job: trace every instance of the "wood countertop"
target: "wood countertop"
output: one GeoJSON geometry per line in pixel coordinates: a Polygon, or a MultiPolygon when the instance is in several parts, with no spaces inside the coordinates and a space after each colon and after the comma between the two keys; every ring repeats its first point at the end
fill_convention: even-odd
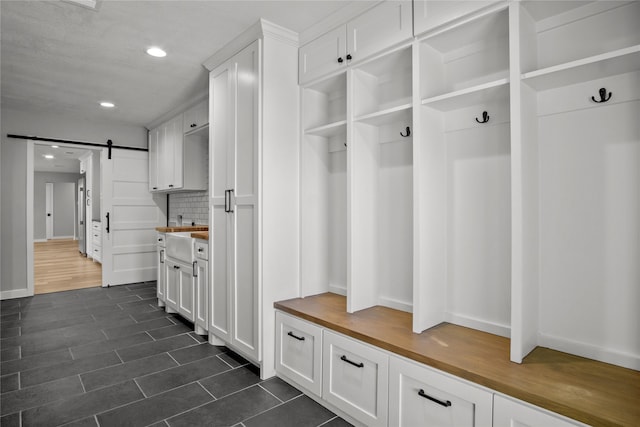
{"type": "Polygon", "coordinates": [[[197,231],[199,232],[195,232],[191,233],[191,237],[193,238],[205,240],[209,240],[209,232],[207,231],[197,231]]]}
{"type": "Polygon", "coordinates": [[[208,226],[174,226],[160,227],[156,227],[156,231],[161,232],[167,233],[176,232],[187,232],[208,231],[208,226]]]}
{"type": "Polygon", "coordinates": [[[389,351],[538,406],[594,426],[640,426],[640,372],[537,346],[520,364],[509,361],[510,339],[444,322],[419,334],[412,333],[412,314],[380,306],[376,306],[350,314],[346,312],[346,297],[326,292],[318,295],[274,303],[275,308],[330,329],[389,351]]]}

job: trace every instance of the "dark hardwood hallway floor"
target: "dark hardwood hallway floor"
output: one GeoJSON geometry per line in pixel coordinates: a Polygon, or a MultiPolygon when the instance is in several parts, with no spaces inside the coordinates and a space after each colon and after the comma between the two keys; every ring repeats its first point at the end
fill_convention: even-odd
{"type": "Polygon", "coordinates": [[[39,295],[29,298],[1,301],[0,306],[0,423],[1,427],[54,426],[239,426],[248,427],[281,426],[339,427],[349,424],[278,378],[261,381],[255,367],[225,347],[212,346],[193,333],[192,325],[157,307],[155,282],[107,288],[92,288],[39,295]]]}

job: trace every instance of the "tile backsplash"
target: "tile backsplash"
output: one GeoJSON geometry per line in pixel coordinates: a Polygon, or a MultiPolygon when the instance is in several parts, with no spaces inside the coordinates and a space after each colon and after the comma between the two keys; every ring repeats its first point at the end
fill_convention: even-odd
{"type": "Polygon", "coordinates": [[[169,195],[169,203],[168,207],[169,225],[179,225],[179,217],[181,214],[182,220],[182,225],[189,225],[193,222],[197,225],[208,225],[208,204],[209,194],[207,190],[201,192],[175,193],[169,195]]]}

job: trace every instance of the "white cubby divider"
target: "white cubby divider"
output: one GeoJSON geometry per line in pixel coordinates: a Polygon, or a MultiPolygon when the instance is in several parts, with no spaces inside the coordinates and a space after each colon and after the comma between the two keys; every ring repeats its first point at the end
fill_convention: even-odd
{"type": "Polygon", "coordinates": [[[417,334],[444,321],[511,338],[510,359],[518,364],[538,345],[640,370],[640,287],[640,191],[640,129],[637,124],[640,106],[640,1],[589,2],[497,1],[453,21],[424,31],[409,44],[394,47],[302,89],[301,162],[302,296],[331,291],[346,295],[348,313],[380,304],[413,313],[413,331],[417,334]],[[604,91],[608,102],[599,102],[599,91],[604,91]]]}

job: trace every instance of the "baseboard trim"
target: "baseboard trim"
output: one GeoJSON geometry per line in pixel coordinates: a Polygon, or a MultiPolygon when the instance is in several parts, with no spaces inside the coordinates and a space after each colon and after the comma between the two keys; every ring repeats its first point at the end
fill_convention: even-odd
{"type": "Polygon", "coordinates": [[[29,293],[28,289],[24,288],[24,289],[9,290],[5,291],[0,291],[0,300],[13,299],[27,297],[32,296],[34,295],[29,293]]]}

